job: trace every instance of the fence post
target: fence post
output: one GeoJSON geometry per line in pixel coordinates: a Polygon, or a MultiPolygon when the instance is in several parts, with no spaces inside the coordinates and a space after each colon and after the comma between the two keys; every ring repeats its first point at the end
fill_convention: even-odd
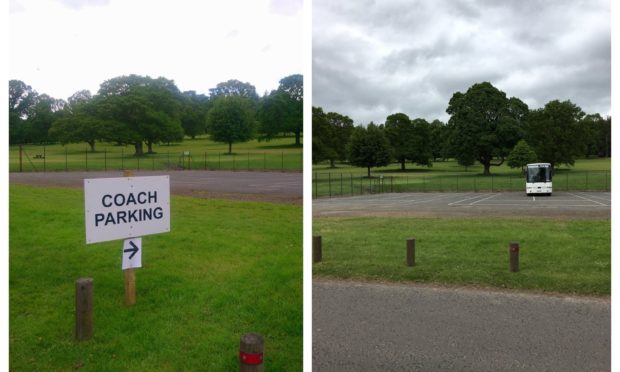
{"type": "Polygon", "coordinates": [[[331,197],[331,173],[328,173],[328,182],[329,194],[330,199],[331,197]]]}
{"type": "Polygon", "coordinates": [[[317,236],[313,236],[313,263],[317,263],[322,261],[322,236],[318,235],[317,236]]]}
{"type": "Polygon", "coordinates": [[[264,340],[261,335],[253,333],[244,334],[240,339],[239,356],[240,367],[239,372],[263,372],[264,370],[263,360],[264,346],[264,340]]]}
{"type": "Polygon", "coordinates": [[[353,189],[353,181],[352,172],[350,175],[350,192],[352,196],[354,192],[353,189]]]}
{"type": "Polygon", "coordinates": [[[318,198],[318,175],[316,171],[314,174],[314,180],[313,178],[314,184],[315,194],[315,198],[318,198]]]}
{"type": "Polygon", "coordinates": [[[81,278],[76,281],[75,314],[75,338],[79,341],[83,341],[92,338],[93,334],[93,278],[81,278]]]}
{"type": "Polygon", "coordinates": [[[515,272],[519,271],[519,243],[514,241],[509,243],[509,248],[510,272],[515,272]]]}
{"type": "Polygon", "coordinates": [[[604,189],[605,191],[609,190],[607,188],[608,172],[605,172],[605,184],[604,189]]]}
{"type": "Polygon", "coordinates": [[[406,243],[407,255],[407,266],[411,266],[410,267],[415,265],[415,238],[409,238],[411,239],[407,239],[406,243]]]}

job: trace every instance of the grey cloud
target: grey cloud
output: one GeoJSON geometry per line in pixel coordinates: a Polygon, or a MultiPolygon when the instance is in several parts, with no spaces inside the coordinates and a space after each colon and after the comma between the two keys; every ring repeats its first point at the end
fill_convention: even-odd
{"type": "Polygon", "coordinates": [[[554,99],[570,99],[589,113],[598,112],[605,115],[610,113],[611,46],[610,5],[605,1],[539,1],[535,0],[513,1],[475,0],[447,1],[343,1],[315,0],[313,11],[313,104],[329,111],[337,111],[350,116],[357,122],[382,121],[396,109],[411,116],[447,120],[445,110],[453,92],[466,91],[473,83],[488,81],[506,92],[507,96],[516,96],[535,109],[554,99]]]}

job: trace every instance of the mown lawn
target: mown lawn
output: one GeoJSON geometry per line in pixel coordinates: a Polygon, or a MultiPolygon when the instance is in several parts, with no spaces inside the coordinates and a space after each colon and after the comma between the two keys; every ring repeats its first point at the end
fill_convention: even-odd
{"type": "Polygon", "coordinates": [[[171,197],[171,233],[143,237],[143,267],[137,270],[137,304],[131,308],[124,305],[124,277],[121,268],[121,240],[85,246],[83,192],[74,189],[10,186],[9,226],[9,321],[10,369],[17,371],[58,370],[93,370],[164,371],[191,370],[228,371],[238,369],[239,338],[243,333],[256,332],[265,336],[265,366],[270,371],[300,371],[302,366],[302,209],[297,206],[171,197]],[[74,340],[75,280],[81,277],[91,277],[94,281],[94,339],[79,343],[74,340]]]}
{"type": "MultiPolygon", "coordinates": [[[[134,147],[130,145],[120,146],[110,143],[96,143],[96,152],[91,152],[86,143],[68,144],[64,146],[57,144],[45,145],[23,145],[22,150],[21,171],[62,171],[139,169],[148,170],[173,169],[218,169],[241,170],[273,170],[298,171],[302,169],[302,158],[303,148],[294,144],[294,137],[277,138],[268,142],[255,140],[233,144],[232,154],[228,154],[228,145],[212,141],[207,135],[193,139],[186,139],[181,143],[153,145],[153,154],[147,154],[144,147],[145,154],[138,157],[134,155],[134,147]]],[[[15,172],[20,171],[19,146],[9,146],[9,170],[15,172]]]]}
{"type": "Polygon", "coordinates": [[[525,289],[591,295],[610,295],[611,281],[611,220],[584,220],[451,218],[444,219],[388,217],[338,218],[325,217],[313,219],[313,235],[322,235],[323,247],[323,261],[313,265],[313,274],[317,277],[415,282],[423,282],[525,289]],[[508,246],[510,241],[518,241],[520,245],[520,271],[516,273],[509,272],[508,246]],[[406,267],[406,242],[408,238],[416,238],[416,267],[406,267]]]}

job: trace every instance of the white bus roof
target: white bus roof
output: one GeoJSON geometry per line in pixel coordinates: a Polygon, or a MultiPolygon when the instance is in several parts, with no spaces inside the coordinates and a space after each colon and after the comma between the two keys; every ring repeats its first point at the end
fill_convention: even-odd
{"type": "Polygon", "coordinates": [[[526,165],[528,166],[526,167],[535,167],[546,166],[550,166],[550,163],[531,163],[526,165]]]}

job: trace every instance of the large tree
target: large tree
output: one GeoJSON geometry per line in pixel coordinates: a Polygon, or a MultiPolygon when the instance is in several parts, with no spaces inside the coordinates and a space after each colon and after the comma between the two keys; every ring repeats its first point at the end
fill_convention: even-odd
{"type": "Polygon", "coordinates": [[[414,132],[414,128],[409,117],[403,113],[397,113],[387,116],[385,123],[385,134],[390,144],[393,156],[401,165],[401,170],[405,170],[405,164],[408,159],[411,159],[412,149],[415,134],[414,132]]]}
{"type": "Polygon", "coordinates": [[[96,103],[96,111],[99,118],[107,122],[105,133],[106,139],[120,143],[126,143],[134,145],[136,155],[143,155],[143,143],[147,143],[148,151],[152,153],[152,145],[160,141],[169,142],[171,138],[182,140],[182,130],[180,118],[182,97],[173,81],[161,77],[156,79],[134,75],[112,78],[101,84],[96,103]]]}
{"type": "Polygon", "coordinates": [[[330,160],[330,167],[335,168],[335,161],[343,161],[348,158],[347,145],[354,129],[353,120],[347,116],[334,112],[325,113],[320,107],[313,107],[312,125],[313,135],[313,163],[317,163],[325,160],[330,160]]]}
{"type": "Polygon", "coordinates": [[[185,134],[193,139],[198,135],[205,133],[205,125],[206,111],[209,99],[208,97],[202,94],[198,94],[194,91],[183,92],[184,101],[180,119],[185,134]]]}
{"type": "Polygon", "coordinates": [[[506,94],[487,82],[472,85],[466,93],[456,92],[449,101],[449,105],[446,111],[451,115],[449,121],[451,133],[451,146],[458,161],[463,164],[475,159],[484,165],[484,175],[490,175],[490,167],[502,165],[505,158],[523,134],[522,127],[528,113],[527,105],[515,97],[507,98],[506,94]]]}
{"type": "Polygon", "coordinates": [[[259,98],[255,88],[252,84],[239,81],[239,80],[232,79],[224,82],[218,83],[216,87],[209,89],[210,95],[210,99],[214,99],[221,96],[239,96],[243,97],[248,98],[253,102],[257,102],[259,98]]]}
{"type": "Polygon", "coordinates": [[[521,168],[522,173],[524,171],[524,167],[529,163],[533,163],[538,159],[536,154],[527,143],[525,140],[520,140],[509,154],[507,158],[507,164],[512,168],[521,168]]]}
{"type": "Polygon", "coordinates": [[[301,145],[301,134],[303,130],[303,75],[295,74],[286,77],[280,80],[278,89],[263,98],[259,106],[258,114],[261,124],[259,129],[263,139],[270,140],[280,133],[295,133],[295,145],[301,145]]]}
{"type": "Polygon", "coordinates": [[[28,133],[27,122],[28,117],[38,100],[38,93],[30,86],[20,80],[9,80],[9,144],[19,144],[29,142],[33,142],[26,137],[28,133]]]}
{"type": "Polygon", "coordinates": [[[86,90],[82,90],[75,93],[68,99],[68,103],[59,118],[53,122],[49,132],[50,136],[64,145],[68,143],[84,142],[88,143],[92,152],[95,152],[95,142],[104,137],[105,122],[96,115],[95,109],[90,91],[86,90]]]}
{"type": "Polygon", "coordinates": [[[232,153],[232,143],[244,142],[254,138],[255,130],[255,122],[253,105],[250,99],[245,96],[232,96],[223,96],[215,99],[211,108],[207,114],[207,129],[211,137],[214,141],[227,143],[229,146],[229,154],[232,153]]]}
{"type": "Polygon", "coordinates": [[[554,100],[549,102],[542,108],[532,111],[527,122],[527,141],[537,154],[540,161],[551,163],[554,168],[560,164],[573,165],[576,156],[581,155],[585,152],[586,141],[583,139],[586,137],[584,128],[581,125],[581,121],[586,114],[580,108],[569,100],[563,101],[554,100]]]}
{"type": "Polygon", "coordinates": [[[368,177],[370,178],[370,171],[371,167],[385,166],[389,164],[391,159],[390,150],[390,145],[382,129],[371,123],[366,128],[359,126],[354,129],[349,143],[347,148],[350,163],[355,166],[362,167],[366,167],[368,172],[368,177]]]}

